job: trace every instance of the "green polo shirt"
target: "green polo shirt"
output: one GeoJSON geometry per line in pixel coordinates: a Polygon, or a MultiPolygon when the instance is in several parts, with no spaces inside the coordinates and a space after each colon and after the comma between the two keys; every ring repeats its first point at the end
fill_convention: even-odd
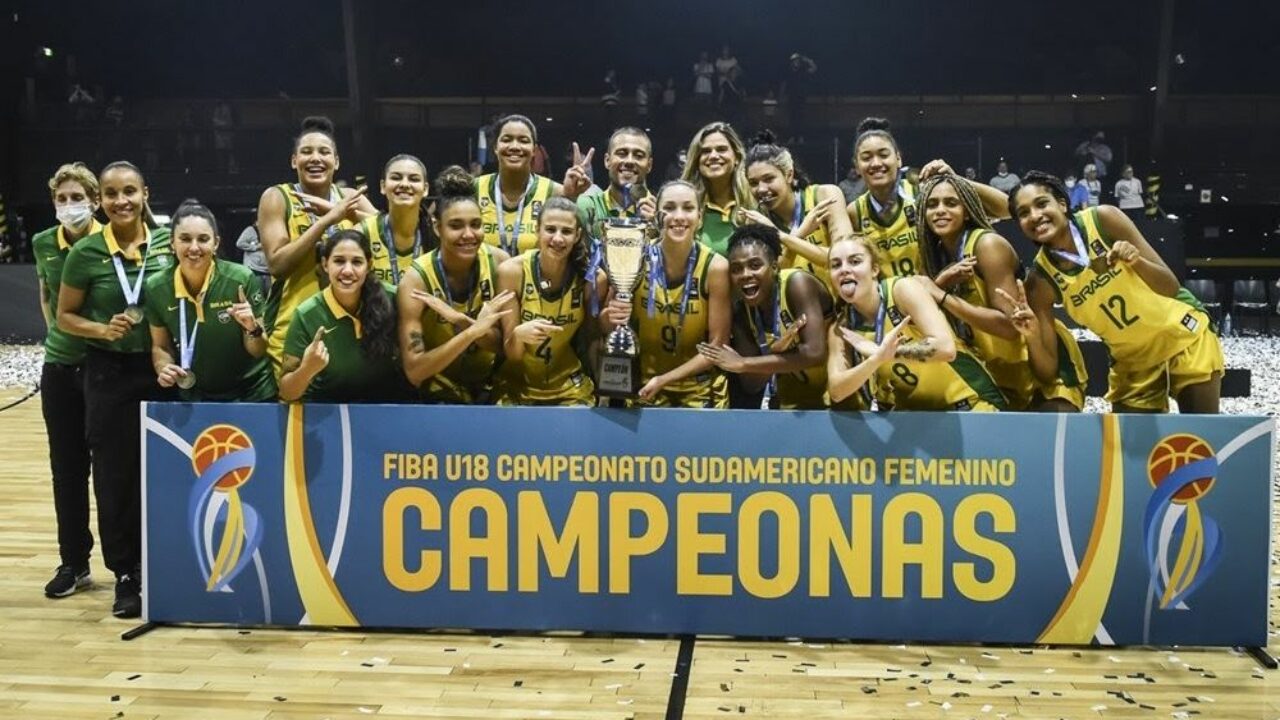
{"type": "MultiPolygon", "coordinates": [[[[32,246],[35,257],[37,276],[44,284],[44,293],[41,299],[52,321],[48,329],[44,343],[45,351],[44,362],[71,365],[79,364],[84,360],[85,340],[60,330],[56,324],[58,293],[60,289],[64,265],[72,246],[67,241],[63,227],[58,225],[39,233],[32,239],[32,246]]],[[[102,225],[93,219],[87,236],[101,231],[102,225]]]]}
{"type": "MultiPolygon", "coordinates": [[[[85,297],[79,311],[80,316],[96,322],[108,323],[112,316],[125,310],[127,303],[112,260],[113,255],[122,253],[112,235],[110,225],[102,231],[83,238],[72,247],[63,268],[62,283],[69,287],[84,291],[85,297]]],[[[138,244],[136,257],[122,259],[126,280],[132,287],[140,271],[148,276],[162,272],[171,272],[174,265],[170,242],[170,234],[167,228],[149,229],[149,254],[144,245],[138,244]]],[[[145,322],[139,322],[127,335],[113,342],[97,339],[85,339],[88,346],[111,351],[133,353],[148,352],[150,347],[149,330],[145,322]]],[[[146,300],[144,286],[139,304],[146,300]]]]}
{"type": "MultiPolygon", "coordinates": [[[[329,363],[312,380],[301,399],[307,402],[402,402],[412,399],[413,393],[396,358],[372,360],[366,358],[360,348],[361,325],[358,319],[348,315],[327,288],[303,301],[296,310],[285,337],[284,355],[302,358],[320,326],[326,327],[325,343],[329,353],[329,363]]],[[[395,309],[395,289],[383,283],[383,288],[395,309]]],[[[396,323],[393,316],[389,322],[396,323]]]]}
{"type": "Polygon", "coordinates": [[[708,203],[704,203],[702,223],[699,235],[699,241],[714,250],[718,255],[727,256],[729,238],[735,228],[733,221],[733,214],[736,209],[736,202],[731,202],[724,208],[708,203]]]}
{"type": "Polygon", "coordinates": [[[609,218],[626,217],[635,217],[634,204],[645,197],[649,197],[653,193],[646,191],[645,195],[634,199],[632,208],[628,210],[616,205],[610,195],[607,188],[604,192],[579,196],[576,202],[589,236],[599,239],[601,223],[609,218]]]}
{"type": "Polygon", "coordinates": [[[158,273],[147,278],[145,286],[145,308],[148,325],[166,328],[172,340],[170,351],[179,365],[180,317],[178,302],[185,303],[188,332],[198,324],[191,367],[196,377],[195,387],[180,391],[181,399],[188,401],[272,402],[278,395],[268,355],[256,359],[244,349],[243,329],[230,314],[230,307],[238,302],[241,288],[258,318],[262,318],[266,299],[254,274],[241,265],[218,258],[211,267],[203,289],[193,297],[180,278],[180,270],[158,273]]]}

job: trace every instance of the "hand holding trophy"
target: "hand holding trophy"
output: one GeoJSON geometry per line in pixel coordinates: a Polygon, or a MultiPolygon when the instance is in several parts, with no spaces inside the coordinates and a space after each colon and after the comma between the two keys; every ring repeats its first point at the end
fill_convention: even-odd
{"type": "MultiPolygon", "coordinates": [[[[648,224],[641,218],[616,217],[605,220],[602,236],[602,249],[608,269],[609,280],[614,289],[616,300],[630,303],[640,275],[648,242],[648,224]]],[[[625,322],[617,326],[607,337],[597,376],[597,392],[601,397],[624,398],[634,397],[640,386],[638,347],[634,331],[625,322]]],[[[623,208],[630,206],[631,185],[625,185],[623,189],[623,208]]]]}

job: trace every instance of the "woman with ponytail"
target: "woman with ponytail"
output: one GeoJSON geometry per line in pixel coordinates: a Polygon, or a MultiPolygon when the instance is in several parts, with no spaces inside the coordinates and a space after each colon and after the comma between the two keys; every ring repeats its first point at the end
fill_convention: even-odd
{"type": "Polygon", "coordinates": [[[746,218],[753,222],[777,227],[784,251],[778,261],[781,269],[794,267],[805,270],[825,280],[827,276],[827,254],[833,237],[845,237],[853,232],[847,213],[843,211],[843,194],[837,185],[812,184],[795,162],[790,151],[778,144],[772,132],[765,130],[756,136],[745,157],[746,177],[759,211],[745,211],[746,218]]]}
{"type": "Polygon", "coordinates": [[[373,252],[372,272],[382,282],[397,286],[415,259],[433,248],[429,216],[424,199],[429,191],[425,164],[415,156],[407,154],[397,154],[386,163],[380,183],[380,189],[388,203],[388,211],[363,219],[359,229],[370,239],[373,252]]]}
{"type": "Polygon", "coordinates": [[[295,141],[290,163],[297,175],[296,182],[279,184],[264,190],[259,203],[257,225],[264,254],[274,281],[267,317],[269,335],[268,352],[278,372],[290,320],[299,305],[320,290],[324,278],[318,262],[320,242],[341,230],[354,227],[364,218],[378,213],[364,194],[364,188],[354,190],[338,188],[333,179],[340,165],[333,123],[326,117],[306,117],[295,141]]]}
{"type": "Polygon", "coordinates": [[[539,219],[539,247],[505,262],[499,268],[499,288],[516,296],[518,314],[504,313],[502,320],[503,345],[506,361],[499,374],[499,403],[513,405],[595,406],[595,389],[579,354],[579,331],[590,328],[587,309],[601,307],[608,287],[604,271],[589,266],[588,240],[577,205],[565,198],[553,198],[547,202],[539,219]]]}
{"type": "MultiPolygon", "coordinates": [[[[894,137],[890,132],[890,122],[883,118],[867,117],[858,125],[853,147],[853,163],[868,189],[845,208],[853,229],[869,241],[883,277],[910,276],[921,272],[922,262],[916,235],[918,183],[904,176],[904,158],[894,137]]],[[[979,183],[973,183],[988,216],[995,220],[1008,218],[1007,197],[1003,192],[979,183]]],[[[939,173],[955,174],[944,160],[932,160],[921,168],[918,181],[922,182],[939,173]]]]}
{"type": "Polygon", "coordinates": [[[90,448],[104,562],[117,577],[113,613],[118,617],[137,617],[141,614],[140,419],[140,402],[165,398],[165,393],[157,386],[150,360],[150,336],[143,322],[144,283],[149,276],[172,271],[169,230],[154,225],[147,203],[148,190],[140,170],[131,163],[120,161],[106,165],[99,177],[103,207],[110,223],[100,232],[85,237],[72,246],[64,265],[58,297],[57,323],[60,331],[86,339],[85,377],[86,429],[90,448]]]}
{"type": "Polygon", "coordinates": [[[299,304],[285,342],[279,391],[280,399],[289,402],[301,400],[312,402],[397,402],[408,398],[410,393],[396,357],[394,289],[377,281],[369,271],[372,253],[368,238],[356,230],[343,230],[326,238],[321,245],[321,263],[329,282],[326,288],[299,304]]]}
{"type": "Polygon", "coordinates": [[[503,250],[485,243],[482,215],[473,177],[458,166],[449,166],[437,176],[435,183],[439,196],[433,228],[440,241],[439,247],[413,261],[411,271],[404,274],[397,290],[399,348],[406,378],[429,403],[482,404],[491,402],[493,372],[500,341],[498,323],[514,295],[498,292],[498,265],[509,258],[503,250]]]}
{"type": "Polygon", "coordinates": [[[151,275],[146,284],[146,314],[150,329],[152,362],[160,387],[178,387],[183,401],[273,402],[278,391],[266,354],[266,340],[261,320],[266,300],[254,274],[244,266],[216,257],[221,238],[214,214],[195,199],[184,200],[172,217],[172,241],[177,266],[174,271],[151,275]]]}

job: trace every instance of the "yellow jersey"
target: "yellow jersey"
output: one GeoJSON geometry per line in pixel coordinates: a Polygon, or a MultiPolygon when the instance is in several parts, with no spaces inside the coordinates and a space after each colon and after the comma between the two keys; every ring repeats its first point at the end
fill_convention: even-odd
{"type": "Polygon", "coordinates": [[[370,240],[372,255],[370,266],[370,272],[382,282],[397,287],[401,276],[412,266],[415,259],[423,253],[424,245],[425,228],[419,227],[414,245],[407,253],[402,253],[394,246],[394,242],[391,238],[390,217],[385,213],[381,213],[376,216],[364,219],[359,228],[370,240]],[[394,266],[392,260],[393,255],[395,259],[394,266]]]}
{"type": "MultiPolygon", "coordinates": [[[[956,338],[956,358],[948,363],[915,361],[898,358],[878,368],[873,379],[873,393],[882,408],[905,410],[935,410],[1006,409],[1006,401],[982,362],[962,339],[956,338]]],[[[893,295],[894,287],[901,278],[887,278],[879,282],[881,305],[875,324],[863,323],[852,307],[847,308],[847,321],[852,329],[878,342],[884,333],[902,321],[903,315],[893,295]]],[[[923,339],[924,335],[913,323],[904,328],[901,339],[904,343],[923,339]]]]}
{"type": "MultiPolygon", "coordinates": [[[[822,409],[828,407],[826,366],[824,357],[822,362],[800,371],[779,375],[775,378],[778,407],[782,409],[822,409]]],[[[789,304],[786,289],[792,278],[805,271],[794,268],[789,268],[780,271],[774,287],[774,317],[761,317],[757,310],[746,308],[746,318],[754,340],[764,354],[769,352],[769,344],[777,340],[783,330],[795,323],[796,317],[789,304]]],[[[824,333],[828,318],[823,318],[824,333]]],[[[817,322],[817,319],[807,319],[806,322],[817,322]]]]}
{"type": "Polygon", "coordinates": [[[1035,257],[1035,268],[1050,281],[1069,316],[1078,324],[1096,333],[1106,345],[1111,356],[1117,364],[1139,363],[1154,366],[1166,361],[1192,344],[1200,330],[1208,327],[1208,318],[1190,294],[1184,291],[1176,298],[1167,297],[1152,290],[1134,269],[1122,263],[1109,266],[1105,260],[1112,242],[1101,234],[1096,208],[1089,208],[1075,213],[1071,219],[1071,230],[1083,246],[1085,266],[1069,261],[1070,269],[1063,269],[1050,258],[1049,248],[1041,248],[1035,257]]]}
{"type": "MultiPolygon", "coordinates": [[[[470,404],[484,401],[491,384],[496,355],[473,344],[441,372],[426,381],[420,389],[427,399],[436,402],[455,404],[470,404]]],[[[443,300],[456,310],[472,318],[477,317],[484,303],[497,294],[497,262],[487,246],[481,245],[478,249],[474,281],[468,294],[461,298],[454,298],[448,286],[439,249],[415,259],[410,266],[422,279],[427,292],[443,300]]],[[[428,349],[445,345],[457,332],[453,325],[429,308],[424,308],[422,318],[424,344],[428,349]]]]}
{"type": "MultiPolygon", "coordinates": [[[[716,255],[710,247],[694,242],[681,284],[673,286],[667,286],[665,269],[661,267],[661,248],[658,244],[647,257],[641,280],[633,299],[633,316],[639,348],[642,384],[652,378],[671,371],[698,355],[697,344],[709,340],[709,288],[707,282],[708,268],[716,255]],[[659,264],[656,285],[652,276],[655,261],[659,264]],[[652,304],[653,315],[648,314],[652,304]]],[[[717,368],[708,371],[667,385],[663,393],[682,394],[696,394],[710,386],[717,396],[725,394],[726,380],[717,368]]]]}
{"type": "MultiPolygon", "coordinates": [[[[314,252],[306,253],[289,274],[283,278],[276,278],[273,282],[266,315],[267,325],[271,330],[268,340],[268,352],[278,377],[280,370],[284,346],[289,323],[298,306],[327,285],[327,278],[321,278],[323,269],[319,262],[319,244],[314,252]]],[[[300,197],[302,190],[299,184],[283,183],[276,186],[285,199],[285,221],[288,231],[289,242],[294,242],[317,221],[315,214],[309,210],[300,197]]],[[[325,230],[325,237],[355,225],[345,219],[325,230]]],[[[337,202],[343,198],[338,186],[330,186],[330,201],[337,202]]]]}
{"type": "Polygon", "coordinates": [[[497,187],[499,175],[493,173],[480,176],[476,181],[477,197],[483,224],[484,240],[487,244],[504,249],[510,256],[514,257],[537,247],[537,224],[544,204],[554,191],[554,183],[551,179],[534,174],[530,175],[526,190],[515,210],[509,210],[504,207],[501,193],[497,187]]]}
{"type": "Polygon", "coordinates": [[[525,405],[594,405],[594,383],[584,370],[581,360],[575,350],[575,337],[586,318],[586,294],[588,286],[583,277],[574,275],[565,289],[554,296],[546,294],[540,287],[538,259],[540,250],[532,250],[520,255],[522,270],[518,324],[541,318],[563,328],[562,332],[551,333],[535,348],[526,347],[521,361],[506,360],[499,374],[498,393],[500,404],[525,405]]]}
{"type": "MultiPolygon", "coordinates": [[[[815,184],[806,187],[798,192],[792,217],[788,219],[771,216],[778,226],[792,232],[798,229],[804,218],[818,202],[817,193],[819,186],[815,184]]],[[[819,266],[804,258],[797,255],[790,267],[803,270],[816,276],[825,284],[829,286],[829,270],[824,266],[819,266]]],[[[831,244],[825,224],[819,224],[813,233],[807,235],[804,239],[814,246],[829,250],[831,244]]]]}
{"type": "Polygon", "coordinates": [[[903,178],[898,184],[899,201],[894,215],[887,224],[883,224],[874,211],[874,202],[869,189],[855,200],[854,230],[867,238],[875,254],[880,274],[884,278],[914,275],[923,267],[916,235],[917,208],[916,203],[918,188],[903,178]]]}

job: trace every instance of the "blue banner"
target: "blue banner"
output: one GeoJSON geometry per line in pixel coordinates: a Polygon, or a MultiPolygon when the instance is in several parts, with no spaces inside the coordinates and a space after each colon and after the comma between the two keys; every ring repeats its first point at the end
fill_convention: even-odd
{"type": "Polygon", "coordinates": [[[150,404],[144,407],[144,615],[153,622],[683,633],[1005,643],[1266,645],[1274,420],[1242,416],[779,412],[334,405],[150,404]]]}

